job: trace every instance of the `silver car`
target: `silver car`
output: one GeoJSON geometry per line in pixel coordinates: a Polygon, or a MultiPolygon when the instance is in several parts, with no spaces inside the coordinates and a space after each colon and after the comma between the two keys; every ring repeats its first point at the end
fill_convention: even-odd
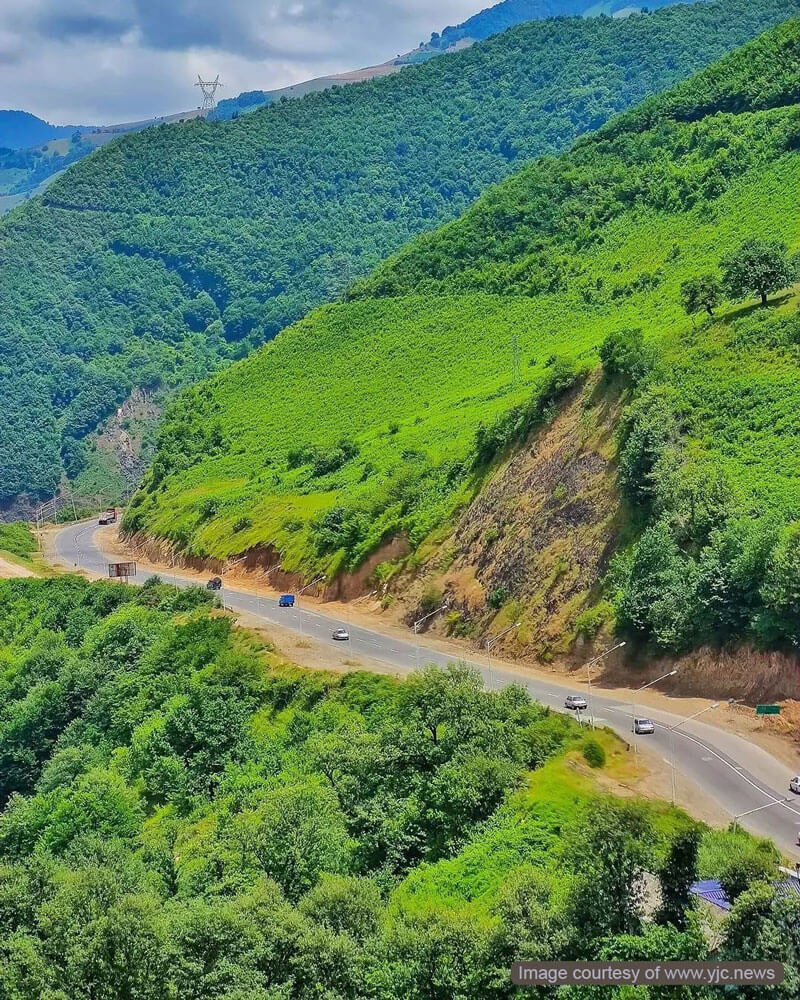
{"type": "Polygon", "coordinates": [[[790,781],[789,786],[789,790],[794,793],[800,795],[800,775],[798,775],[793,777],[790,781]]]}
{"type": "Polygon", "coordinates": [[[572,710],[586,710],[588,706],[585,698],[581,695],[569,694],[565,700],[565,708],[572,710]]]}
{"type": "Polygon", "coordinates": [[[332,632],[332,639],[339,641],[345,641],[349,640],[350,636],[346,629],[342,628],[338,628],[332,632]]]}
{"type": "Polygon", "coordinates": [[[654,734],[655,729],[654,723],[648,718],[638,717],[634,719],[633,728],[633,732],[638,735],[647,734],[654,734]]]}

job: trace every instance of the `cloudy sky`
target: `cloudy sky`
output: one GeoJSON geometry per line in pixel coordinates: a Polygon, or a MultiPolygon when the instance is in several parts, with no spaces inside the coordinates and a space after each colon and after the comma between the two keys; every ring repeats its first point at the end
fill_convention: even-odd
{"type": "Polygon", "coordinates": [[[103,124],[186,110],[199,102],[192,84],[198,73],[214,78],[218,72],[226,87],[220,96],[234,96],[242,90],[275,88],[317,76],[376,63],[410,49],[446,25],[458,23],[488,3],[484,0],[201,0],[0,0],[0,108],[27,109],[55,123],[103,124]]]}

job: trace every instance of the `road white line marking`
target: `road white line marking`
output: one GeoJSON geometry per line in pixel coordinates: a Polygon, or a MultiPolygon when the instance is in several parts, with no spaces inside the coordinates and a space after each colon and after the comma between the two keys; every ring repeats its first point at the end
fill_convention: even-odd
{"type": "Polygon", "coordinates": [[[700,740],[687,733],[675,731],[677,734],[701,747],[710,753],[715,758],[721,762],[754,788],[760,793],[773,799],[776,804],[780,804],[790,811],[800,816],[800,812],[787,805],[780,799],[775,797],[775,793],[770,790],[766,791],[747,775],[743,771],[740,765],[734,766],[712,748],[706,745],[700,740]]]}

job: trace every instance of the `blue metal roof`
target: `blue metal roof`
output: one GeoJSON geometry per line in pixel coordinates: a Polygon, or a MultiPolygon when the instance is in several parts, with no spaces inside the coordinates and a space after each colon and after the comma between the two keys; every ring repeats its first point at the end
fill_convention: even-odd
{"type": "Polygon", "coordinates": [[[692,884],[689,891],[710,903],[711,903],[724,910],[731,910],[731,904],[727,897],[718,880],[709,879],[698,881],[692,884]]]}
{"type": "MultiPolygon", "coordinates": [[[[692,893],[726,911],[731,909],[731,904],[717,879],[698,880],[689,888],[692,893]]],[[[773,888],[778,896],[785,897],[800,896],[800,880],[793,878],[787,878],[772,883],[773,888]]]]}

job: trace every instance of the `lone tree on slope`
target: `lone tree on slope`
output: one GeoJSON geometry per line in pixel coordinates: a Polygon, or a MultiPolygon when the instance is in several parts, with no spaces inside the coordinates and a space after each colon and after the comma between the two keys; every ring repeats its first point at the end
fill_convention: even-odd
{"type": "Polygon", "coordinates": [[[751,297],[756,294],[760,295],[762,307],[767,305],[768,295],[784,288],[791,284],[795,277],[789,258],[786,245],[779,241],[768,241],[753,239],[745,242],[738,249],[724,257],[721,263],[725,290],[733,300],[740,301],[751,297]]]}
{"type": "Polygon", "coordinates": [[[717,276],[711,273],[707,273],[687,280],[681,286],[680,293],[682,305],[686,313],[692,316],[704,310],[713,318],[713,311],[720,303],[723,291],[721,283],[717,276]]]}

